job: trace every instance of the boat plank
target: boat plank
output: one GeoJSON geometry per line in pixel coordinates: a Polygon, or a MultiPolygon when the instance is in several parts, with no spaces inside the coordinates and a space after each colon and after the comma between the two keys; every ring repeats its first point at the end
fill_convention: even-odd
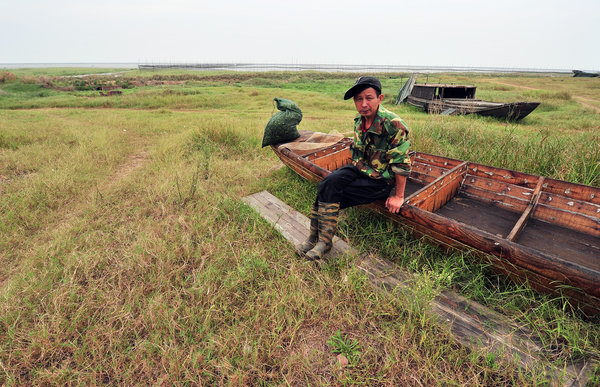
{"type": "Polygon", "coordinates": [[[453,199],[460,189],[460,185],[463,179],[462,175],[457,175],[452,179],[446,180],[442,186],[437,189],[434,193],[415,205],[421,208],[431,212],[435,212],[444,207],[453,199]]]}
{"type": "Polygon", "coordinates": [[[543,191],[564,196],[568,198],[591,203],[596,205],[600,205],[600,188],[552,179],[546,179],[543,189],[543,191]]]}
{"type": "Polygon", "coordinates": [[[411,172],[413,171],[436,178],[446,173],[449,169],[440,167],[434,165],[426,164],[418,162],[414,162],[411,166],[411,172]]]}
{"type": "Polygon", "coordinates": [[[261,208],[261,215],[269,220],[282,234],[286,239],[291,241],[295,244],[302,243],[308,236],[300,232],[306,228],[306,226],[300,223],[295,221],[288,216],[282,216],[286,213],[281,211],[281,207],[277,205],[278,203],[274,202],[268,198],[264,198],[261,194],[248,197],[248,204],[249,204],[256,208],[261,208]]]}
{"type": "Polygon", "coordinates": [[[470,163],[469,171],[468,174],[471,175],[490,178],[507,183],[518,185],[534,189],[537,184],[539,177],[515,171],[488,166],[474,163],[470,163]]]}
{"type": "Polygon", "coordinates": [[[530,201],[532,197],[534,190],[529,188],[523,187],[517,185],[499,181],[485,177],[467,175],[464,184],[472,186],[483,190],[487,190],[496,193],[517,198],[523,200],[530,201]]]}
{"type": "Polygon", "coordinates": [[[495,235],[506,237],[509,233],[519,218],[519,214],[502,208],[491,203],[486,203],[461,194],[458,194],[443,207],[436,212],[438,214],[472,226],[495,235]]]}
{"type": "Polygon", "coordinates": [[[454,168],[459,165],[463,163],[463,161],[430,154],[419,152],[415,152],[414,158],[413,162],[418,162],[443,168],[449,170],[454,168]]]}
{"type": "MultiPolygon", "coordinates": [[[[262,191],[242,198],[243,201],[258,212],[263,218],[269,222],[289,241],[294,245],[304,242],[308,238],[310,222],[308,218],[293,209],[285,203],[271,194],[267,191],[262,191]]],[[[345,241],[335,236],[330,254],[337,255],[349,252],[355,254],[355,250],[348,245],[345,241]]]]}
{"type": "Polygon", "coordinates": [[[594,204],[587,202],[570,198],[556,194],[552,194],[544,191],[540,196],[540,203],[542,203],[549,207],[554,207],[558,209],[575,212],[592,217],[600,218],[600,205],[594,204]]]}
{"type": "MultiPolygon", "coordinates": [[[[438,323],[446,327],[457,342],[467,347],[497,354],[515,362],[525,369],[540,367],[554,381],[560,381],[565,385],[583,384],[593,376],[594,363],[586,359],[576,364],[566,364],[560,367],[556,367],[546,360],[550,356],[541,345],[542,341],[530,330],[518,323],[473,301],[469,300],[448,289],[433,299],[428,309],[437,319],[438,323]]],[[[365,273],[373,287],[400,294],[410,295],[415,279],[411,274],[386,260],[371,254],[365,254],[356,259],[355,264],[357,268],[365,273]]],[[[288,239],[290,235],[296,235],[289,228],[300,227],[299,234],[308,235],[308,219],[266,191],[263,191],[241,199],[250,205],[288,239]]],[[[356,254],[355,250],[345,242],[335,237],[333,254],[356,254]]],[[[290,241],[295,244],[293,237],[290,241]]]]}
{"type": "Polygon", "coordinates": [[[559,225],[591,235],[596,237],[600,237],[600,218],[594,218],[568,211],[558,209],[540,204],[536,208],[532,216],[537,219],[543,220],[555,224],[559,225]]]}
{"type": "Polygon", "coordinates": [[[463,184],[461,193],[471,196],[480,200],[495,204],[514,212],[522,213],[527,208],[528,202],[524,200],[486,190],[483,190],[467,184],[463,184]]]}
{"type": "MultiPolygon", "coordinates": [[[[585,297],[575,298],[591,315],[600,313],[600,307],[600,272],[580,265],[575,262],[567,261],[551,254],[531,248],[527,246],[515,243],[458,221],[425,211],[414,206],[403,206],[401,212],[403,217],[415,223],[421,224],[425,230],[434,230],[437,234],[441,234],[460,241],[467,241],[471,248],[489,253],[507,261],[515,267],[515,275],[522,276],[519,270],[524,269],[531,272],[537,273],[548,280],[549,287],[553,289],[563,289],[565,284],[583,289],[585,297]]],[[[539,278],[531,278],[535,280],[539,278]]]]}
{"type": "MultiPolygon", "coordinates": [[[[494,229],[480,229],[469,224],[470,218],[460,221],[421,209],[412,205],[428,198],[431,210],[444,203],[441,199],[451,199],[451,190],[438,192],[445,182],[452,181],[456,167],[431,182],[431,177],[415,172],[410,175],[408,181],[415,184],[414,193],[405,195],[406,201],[399,214],[391,214],[382,206],[382,213],[397,222],[406,224],[425,235],[429,235],[441,245],[461,246],[471,250],[480,250],[482,254],[497,257],[490,260],[498,272],[505,272],[512,279],[529,281],[533,288],[571,296],[575,302],[583,307],[590,316],[600,314],[600,272],[584,265],[584,260],[571,259],[572,254],[559,249],[552,251],[520,243],[522,236],[515,235],[512,241],[497,235],[504,235],[511,230],[494,232],[494,229]]],[[[503,184],[519,186],[525,194],[540,182],[541,177],[463,161],[464,172],[479,178],[491,179],[503,184]]],[[[520,217],[530,204],[530,200],[524,200],[464,184],[458,193],[468,198],[496,206],[502,210],[518,213],[520,217]]],[[[284,148],[274,151],[285,164],[309,180],[319,181],[330,172],[320,167],[284,148]]],[[[567,184],[562,186],[551,181],[542,185],[542,192],[557,184],[564,192],[548,194],[567,197],[572,191],[586,199],[594,199],[598,188],[567,184]]],[[[565,224],[556,226],[572,232],[575,238],[580,238],[580,250],[595,256],[598,247],[597,236],[574,230],[567,230],[568,223],[580,219],[572,219],[565,224]]],[[[411,151],[411,158],[415,161],[444,168],[462,163],[449,159],[411,151]]],[[[552,208],[548,211],[559,211],[588,220],[587,227],[595,230],[598,218],[577,211],[580,206],[593,210],[595,203],[589,202],[581,205],[573,204],[576,211],[572,212],[552,208]]],[[[529,221],[523,222],[524,227],[522,233],[530,237],[530,222],[543,221],[532,216],[529,221]]],[[[539,203],[530,213],[538,214],[543,205],[539,203]]]]}
{"type": "Polygon", "coordinates": [[[436,177],[435,177],[425,174],[420,173],[416,171],[411,171],[410,176],[409,178],[420,181],[421,182],[426,185],[432,183],[435,179],[436,181],[436,177]]]}
{"type": "Polygon", "coordinates": [[[555,225],[547,222],[534,219],[530,219],[527,225],[522,232],[518,239],[520,244],[561,256],[566,256],[570,257],[571,261],[583,266],[600,272],[600,238],[596,238],[587,234],[583,234],[574,230],[555,225]]]}
{"type": "Polygon", "coordinates": [[[533,193],[533,196],[530,203],[525,210],[518,221],[513,228],[507,237],[508,240],[513,241],[515,240],[517,236],[521,233],[527,222],[531,216],[532,212],[537,205],[544,178],[540,178],[538,183],[533,193]]]}
{"type": "MultiPolygon", "coordinates": [[[[506,277],[517,283],[527,284],[538,291],[545,293],[551,293],[555,292],[557,285],[555,278],[528,269],[521,264],[520,257],[509,260],[499,256],[479,250],[447,235],[406,217],[401,220],[390,214],[385,207],[383,201],[378,201],[365,206],[399,224],[408,228],[409,232],[416,238],[423,239],[444,249],[450,251],[456,250],[467,251],[485,261],[489,262],[493,270],[498,274],[506,277]]],[[[584,307],[587,313],[594,315],[600,313],[599,309],[593,305],[600,305],[600,299],[592,296],[579,289],[570,287],[562,287],[560,292],[584,307]]]]}
{"type": "Polygon", "coordinates": [[[405,186],[404,197],[406,201],[408,199],[421,189],[426,185],[422,183],[411,179],[407,179],[405,186]]]}
{"type": "Polygon", "coordinates": [[[330,171],[335,170],[343,166],[348,164],[352,162],[350,151],[347,149],[345,149],[316,158],[311,160],[316,164],[330,171]]]}
{"type": "Polygon", "coordinates": [[[464,177],[467,167],[467,163],[462,163],[444,175],[439,177],[412,197],[408,202],[414,206],[425,208],[430,211],[436,210],[445,204],[459,189],[464,177]]]}

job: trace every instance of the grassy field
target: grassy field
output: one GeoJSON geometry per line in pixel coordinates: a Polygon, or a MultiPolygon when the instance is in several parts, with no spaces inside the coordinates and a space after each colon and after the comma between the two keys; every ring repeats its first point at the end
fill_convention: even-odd
{"type": "MultiPolygon", "coordinates": [[[[38,384],[275,385],[550,385],[541,369],[522,370],[501,355],[465,349],[426,312],[427,301],[448,287],[505,314],[537,332],[552,355],[547,360],[558,366],[584,357],[600,359],[600,326],[565,308],[566,300],[541,295],[496,276],[467,253],[447,254],[408,235],[379,216],[357,209],[344,210],[338,234],[362,251],[374,251],[412,271],[420,281],[411,298],[374,291],[349,256],[329,261],[320,269],[295,257],[291,246],[239,198],[265,188],[306,215],[317,189],[281,165],[269,148],[260,149],[264,126],[275,111],[273,97],[293,99],[305,113],[299,129],[348,132],[355,114],[353,103],[341,98],[358,74],[303,72],[243,73],[133,72],[84,78],[68,77],[93,72],[88,69],[15,70],[0,85],[0,383],[4,385],[38,384]],[[121,96],[101,97],[95,86],[115,84],[124,88],[121,96]],[[335,360],[337,352],[344,352],[351,363],[344,368],[335,360]]],[[[519,124],[478,117],[428,115],[413,107],[391,105],[407,74],[381,74],[386,104],[409,124],[414,149],[600,187],[600,80],[541,75],[431,74],[428,81],[477,84],[479,98],[498,101],[535,100],[543,104],[519,124]]],[[[600,382],[598,369],[593,385],[600,382]]]]}

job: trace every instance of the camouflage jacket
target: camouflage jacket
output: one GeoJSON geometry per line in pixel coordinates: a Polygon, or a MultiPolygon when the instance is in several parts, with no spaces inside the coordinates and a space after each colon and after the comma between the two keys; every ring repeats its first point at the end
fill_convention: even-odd
{"type": "Polygon", "coordinates": [[[409,154],[410,143],[408,139],[408,129],[404,122],[394,113],[380,105],[376,116],[371,126],[366,132],[362,132],[362,116],[356,115],[354,127],[354,141],[351,148],[352,156],[352,163],[363,173],[372,178],[379,179],[384,179],[390,183],[394,182],[396,174],[408,176],[411,165],[409,154]]]}

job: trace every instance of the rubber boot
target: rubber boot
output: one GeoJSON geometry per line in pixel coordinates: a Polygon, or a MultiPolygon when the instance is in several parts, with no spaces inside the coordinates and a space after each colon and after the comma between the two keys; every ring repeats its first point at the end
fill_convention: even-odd
{"type": "Polygon", "coordinates": [[[318,225],[319,227],[318,214],[318,204],[316,200],[313,204],[310,216],[310,228],[309,235],[308,239],[304,242],[296,246],[296,251],[298,255],[303,256],[317,244],[319,237],[319,232],[318,225]]]}
{"type": "Polygon", "coordinates": [[[336,232],[340,205],[339,203],[328,203],[318,202],[318,218],[319,238],[317,244],[311,250],[306,253],[306,259],[313,260],[321,259],[325,254],[331,250],[332,244],[332,240],[336,232]]]}

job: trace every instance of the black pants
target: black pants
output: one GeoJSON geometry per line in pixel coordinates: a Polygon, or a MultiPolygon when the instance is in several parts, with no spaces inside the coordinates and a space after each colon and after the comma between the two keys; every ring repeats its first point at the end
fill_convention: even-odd
{"type": "Polygon", "coordinates": [[[317,200],[321,202],[330,203],[340,203],[340,208],[345,208],[370,203],[376,200],[387,198],[394,186],[381,179],[376,179],[370,178],[359,172],[355,166],[351,165],[347,165],[334,171],[318,184],[317,200]]]}

